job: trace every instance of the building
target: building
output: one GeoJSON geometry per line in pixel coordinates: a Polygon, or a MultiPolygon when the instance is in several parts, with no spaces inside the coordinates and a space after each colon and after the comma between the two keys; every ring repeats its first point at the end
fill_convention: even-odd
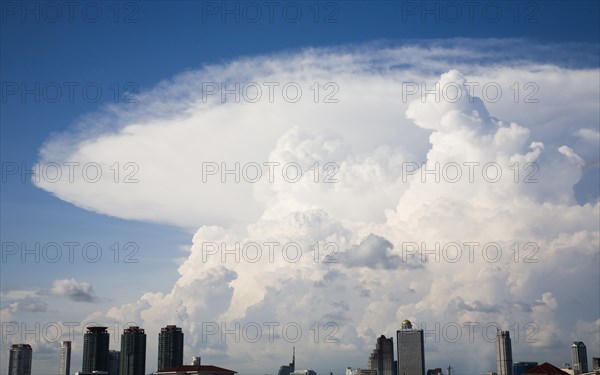
{"type": "Polygon", "coordinates": [[[96,326],[98,327],[87,327],[84,336],[84,346],[82,364],[82,373],[91,373],[94,371],[108,371],[109,355],[109,334],[106,327],[96,326]]]}
{"type": "Polygon", "coordinates": [[[524,372],[524,374],[549,375],[566,375],[567,373],[556,367],[546,362],[540,365],[529,369],[524,372]]]}
{"type": "Polygon", "coordinates": [[[10,349],[9,358],[8,375],[31,375],[32,359],[32,347],[28,344],[13,344],[10,349]]]}
{"type": "Polygon", "coordinates": [[[587,352],[586,347],[584,343],[580,341],[576,341],[571,345],[572,361],[572,365],[575,375],[577,375],[588,372],[587,352]]]}
{"type": "Polygon", "coordinates": [[[192,365],[181,365],[175,367],[166,369],[155,373],[157,375],[222,375],[234,375],[238,372],[215,366],[207,365],[200,365],[196,366],[192,365]]]}
{"type": "Polygon", "coordinates": [[[513,369],[512,351],[511,340],[509,331],[503,331],[497,330],[496,339],[497,368],[497,375],[513,375],[512,371],[513,369]]]}
{"type": "Polygon", "coordinates": [[[443,372],[441,368],[436,368],[434,369],[428,369],[427,371],[427,375],[443,375],[443,372]]]}
{"type": "Polygon", "coordinates": [[[60,358],[59,371],[59,375],[70,375],[71,350],[71,341],[62,341],[59,352],[60,358]]]}
{"type": "Polygon", "coordinates": [[[191,364],[192,365],[198,366],[201,365],[201,357],[197,356],[193,356],[195,357],[192,357],[191,364]]]}
{"type": "Polygon", "coordinates": [[[592,368],[595,372],[595,370],[600,370],[600,357],[593,357],[592,360],[592,368]]]}
{"type": "Polygon", "coordinates": [[[376,347],[371,355],[369,359],[369,363],[368,368],[370,369],[377,370],[377,375],[394,375],[394,357],[393,338],[387,338],[383,335],[377,339],[376,347]]]}
{"type": "Polygon", "coordinates": [[[281,366],[278,372],[278,375],[291,375],[294,371],[295,373],[295,346],[293,349],[293,358],[291,363],[288,364],[290,365],[285,365],[281,366]]]}
{"type": "Polygon", "coordinates": [[[120,365],[120,351],[110,350],[109,353],[109,361],[108,374],[111,375],[119,375],[120,365]]]}
{"type": "Polygon", "coordinates": [[[74,374],[77,375],[109,375],[109,372],[105,371],[100,371],[86,372],[78,371],[74,374]]]}
{"type": "Polygon", "coordinates": [[[425,375],[424,341],[423,330],[419,330],[413,329],[410,321],[404,320],[402,323],[402,329],[397,331],[397,354],[398,366],[397,375],[425,375]]]}
{"type": "Polygon", "coordinates": [[[518,362],[513,364],[513,375],[523,375],[524,372],[529,369],[538,366],[538,362],[518,362]]]}
{"type": "Polygon", "coordinates": [[[119,375],[145,375],[146,349],[146,335],[143,329],[137,326],[131,326],[123,330],[121,337],[120,366],[119,375]]]}
{"type": "Polygon", "coordinates": [[[183,356],[184,336],[181,328],[174,325],[167,325],[166,327],[162,328],[159,334],[158,345],[158,370],[160,371],[165,369],[183,365],[183,356]]]}

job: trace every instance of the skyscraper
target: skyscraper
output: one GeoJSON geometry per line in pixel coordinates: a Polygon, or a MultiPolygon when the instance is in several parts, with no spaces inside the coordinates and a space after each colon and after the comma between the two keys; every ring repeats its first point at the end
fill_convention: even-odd
{"type": "Polygon", "coordinates": [[[402,329],[397,331],[397,346],[398,368],[397,375],[425,375],[424,342],[423,330],[419,330],[413,329],[410,321],[404,320],[402,323],[402,329]]]}
{"type": "Polygon", "coordinates": [[[71,341],[62,341],[60,348],[60,358],[59,375],[70,375],[71,348],[71,341]]]}
{"type": "Polygon", "coordinates": [[[130,326],[124,330],[121,339],[120,364],[120,375],[145,375],[146,349],[146,335],[143,329],[136,326],[130,326]]]}
{"type": "Polygon", "coordinates": [[[87,331],[84,335],[84,346],[83,355],[82,372],[104,371],[108,371],[109,355],[109,340],[110,336],[107,330],[107,327],[86,327],[87,331]]]}
{"type": "Polygon", "coordinates": [[[588,372],[587,353],[586,347],[584,343],[579,341],[575,341],[571,346],[572,356],[572,365],[575,375],[579,375],[579,374],[588,372]]]}
{"type": "Polygon", "coordinates": [[[120,359],[120,351],[110,350],[109,353],[109,361],[108,374],[111,375],[119,375],[120,359]]]}
{"type": "Polygon", "coordinates": [[[28,344],[12,344],[9,355],[9,360],[8,375],[31,375],[32,357],[32,347],[28,344]]]}
{"type": "Polygon", "coordinates": [[[278,375],[289,375],[294,372],[295,372],[295,346],[293,349],[293,358],[291,363],[288,363],[290,364],[286,366],[286,365],[281,366],[278,372],[278,375]]]}
{"type": "Polygon", "coordinates": [[[158,347],[158,370],[160,371],[169,368],[179,366],[183,364],[183,346],[184,338],[182,329],[173,325],[167,325],[166,327],[162,328],[159,334],[158,347]]]}
{"type": "Polygon", "coordinates": [[[394,371],[393,369],[394,361],[393,338],[387,338],[383,335],[377,339],[376,347],[371,356],[369,360],[369,369],[377,370],[377,375],[393,375],[394,371]]]}
{"type": "Polygon", "coordinates": [[[510,335],[509,331],[503,331],[497,330],[496,341],[497,367],[497,375],[513,375],[512,369],[513,371],[512,349],[510,335]]]}

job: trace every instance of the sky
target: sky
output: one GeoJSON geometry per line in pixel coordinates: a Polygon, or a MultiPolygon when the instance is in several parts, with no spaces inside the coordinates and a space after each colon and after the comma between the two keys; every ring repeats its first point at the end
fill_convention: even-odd
{"type": "Polygon", "coordinates": [[[593,1],[114,1],[90,2],[2,1],[0,6],[1,150],[0,374],[6,374],[10,344],[25,342],[33,345],[33,375],[58,372],[60,340],[73,341],[72,372],[80,370],[85,325],[108,325],[112,350],[119,350],[119,335],[126,326],[139,325],[148,333],[146,373],[156,370],[157,334],[167,323],[182,326],[185,336],[184,362],[201,355],[202,362],[236,370],[241,374],[272,374],[291,360],[292,347],[296,347],[296,367],[341,375],[347,367],[364,368],[379,335],[394,336],[404,318],[425,331],[426,369],[452,365],[458,375],[496,371],[494,339],[496,326],[511,333],[514,361],[570,363],[570,343],[584,341],[589,359],[600,356],[600,3],[593,1]]]}

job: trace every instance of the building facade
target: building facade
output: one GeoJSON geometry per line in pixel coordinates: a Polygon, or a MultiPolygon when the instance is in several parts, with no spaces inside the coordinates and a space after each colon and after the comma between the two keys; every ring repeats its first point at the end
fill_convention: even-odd
{"type": "Polygon", "coordinates": [[[59,352],[60,358],[59,375],[70,375],[71,350],[71,341],[62,341],[59,352]]]}
{"type": "Polygon", "coordinates": [[[423,330],[413,329],[410,321],[404,320],[402,323],[402,329],[397,331],[397,354],[398,366],[397,375],[425,375],[424,340],[423,330]]]}
{"type": "Polygon", "coordinates": [[[370,369],[377,370],[377,375],[394,375],[395,372],[393,368],[394,364],[394,355],[393,338],[387,338],[383,335],[377,339],[376,347],[372,353],[369,359],[368,368],[370,369]]]}
{"type": "Polygon", "coordinates": [[[513,375],[512,369],[513,371],[512,349],[511,340],[509,331],[502,331],[498,330],[496,336],[496,345],[497,367],[497,375],[513,375]]]}
{"type": "Polygon", "coordinates": [[[107,330],[107,327],[101,327],[87,327],[84,336],[84,346],[82,364],[82,372],[86,372],[90,373],[94,371],[108,371],[109,354],[109,344],[110,336],[107,330]]]}
{"type": "Polygon", "coordinates": [[[131,326],[123,330],[121,337],[120,366],[119,375],[145,375],[146,349],[146,335],[144,329],[137,326],[131,326]]]}
{"type": "Polygon", "coordinates": [[[162,328],[159,334],[158,345],[158,370],[160,371],[165,369],[183,365],[183,354],[184,336],[181,328],[174,325],[167,325],[166,327],[162,328]]]}
{"type": "Polygon", "coordinates": [[[587,352],[586,347],[584,343],[579,341],[575,341],[571,346],[572,358],[572,365],[575,375],[577,375],[588,372],[587,352]]]}
{"type": "Polygon", "coordinates": [[[110,350],[109,353],[109,363],[108,374],[111,375],[119,375],[120,367],[120,351],[110,350]]]}
{"type": "Polygon", "coordinates": [[[10,349],[9,360],[8,375],[31,375],[32,359],[32,347],[28,344],[13,344],[10,349]]]}

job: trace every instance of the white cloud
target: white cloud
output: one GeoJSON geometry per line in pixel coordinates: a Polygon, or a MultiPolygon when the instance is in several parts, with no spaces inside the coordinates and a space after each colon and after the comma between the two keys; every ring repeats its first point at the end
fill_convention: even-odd
{"type": "Polygon", "coordinates": [[[76,302],[93,302],[97,300],[93,287],[90,283],[84,282],[79,282],[73,279],[64,279],[62,280],[55,280],[49,292],[53,295],[65,297],[76,302]]]}
{"type": "MultiPolygon", "coordinates": [[[[42,152],[41,164],[53,161],[97,162],[106,168],[116,162],[135,161],[139,164],[138,184],[122,184],[106,178],[93,185],[78,177],[73,183],[40,181],[37,185],[78,206],[117,217],[163,222],[197,229],[189,257],[178,267],[180,278],[168,293],[146,293],[135,303],[92,314],[89,318],[139,322],[150,333],[167,324],[180,324],[186,332],[186,355],[206,353],[207,361],[249,371],[275,369],[287,360],[292,344],[302,355],[302,368],[328,363],[338,368],[364,366],[377,335],[392,335],[405,317],[428,329],[427,367],[450,363],[465,373],[489,371],[485,363],[459,359],[465,351],[493,362],[494,347],[480,329],[488,322],[522,333],[515,345],[523,356],[568,359],[567,333],[587,327],[586,323],[576,325],[570,314],[577,313],[583,322],[592,322],[596,307],[584,311],[572,308],[568,298],[598,303],[598,296],[585,296],[581,287],[598,279],[599,204],[579,205],[572,191],[595,148],[580,146],[578,134],[598,123],[598,70],[560,68],[552,65],[500,60],[497,50],[482,48],[480,41],[460,41],[448,46],[409,46],[361,51],[308,50],[293,54],[244,59],[180,75],[141,98],[139,112],[113,108],[113,117],[95,116],[89,120],[112,125],[49,140],[42,152]],[[215,97],[202,103],[202,82],[298,82],[305,96],[296,104],[284,100],[221,104],[215,97]],[[273,183],[265,177],[255,184],[246,181],[222,183],[218,174],[202,180],[202,161],[218,163],[253,162],[298,163],[304,177],[294,184],[277,169],[273,183]],[[461,93],[460,100],[413,95],[402,101],[408,82],[422,83],[430,90],[437,82],[461,93]],[[339,103],[314,103],[310,84],[336,82],[339,103]],[[516,102],[510,87],[517,81],[521,89],[531,81],[538,86],[537,103],[516,102]],[[495,103],[480,92],[470,92],[469,83],[496,83],[505,94],[495,103]],[[450,322],[463,327],[464,338],[453,344],[444,329],[450,322]],[[288,324],[301,326],[303,335],[294,345],[281,329],[288,324]],[[253,328],[262,327],[262,340],[253,344],[242,327],[253,328]],[[465,322],[478,322],[473,342],[467,341],[465,322]],[[239,339],[221,335],[223,328],[234,329],[240,322],[239,339]],[[270,343],[267,322],[279,322],[270,343]],[[440,252],[423,261],[420,254],[437,248],[440,252]],[[535,343],[522,340],[535,329],[535,343]],[[329,171],[338,182],[322,182],[329,171]],[[206,333],[215,323],[219,331],[212,336],[206,333]],[[329,333],[338,342],[326,342],[329,333]]],[[[155,344],[155,335],[149,335],[149,347],[155,344]]],[[[57,289],[70,295],[63,283],[57,289]]]]}

